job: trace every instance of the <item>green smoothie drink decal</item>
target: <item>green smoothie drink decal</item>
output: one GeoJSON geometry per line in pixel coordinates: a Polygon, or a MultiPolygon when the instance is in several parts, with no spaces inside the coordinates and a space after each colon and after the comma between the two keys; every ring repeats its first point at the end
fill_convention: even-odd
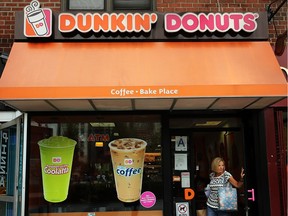
{"type": "Polygon", "coordinates": [[[40,150],[42,177],[44,196],[44,200],[55,203],[64,201],[67,198],[70,180],[72,165],[72,163],[76,141],[62,136],[53,136],[49,138],[41,140],[38,143],[40,150]]]}

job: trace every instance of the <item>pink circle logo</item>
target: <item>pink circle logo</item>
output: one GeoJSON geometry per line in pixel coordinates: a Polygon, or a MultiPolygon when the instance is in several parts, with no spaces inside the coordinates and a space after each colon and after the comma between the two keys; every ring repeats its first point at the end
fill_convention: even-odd
{"type": "Polygon", "coordinates": [[[133,159],[126,159],[128,158],[124,159],[124,165],[132,165],[133,163],[133,159]]]}
{"type": "Polygon", "coordinates": [[[155,194],[149,191],[145,191],[147,192],[142,193],[140,198],[140,202],[142,206],[146,208],[150,208],[154,206],[156,202],[156,196],[154,195],[155,194]]]}

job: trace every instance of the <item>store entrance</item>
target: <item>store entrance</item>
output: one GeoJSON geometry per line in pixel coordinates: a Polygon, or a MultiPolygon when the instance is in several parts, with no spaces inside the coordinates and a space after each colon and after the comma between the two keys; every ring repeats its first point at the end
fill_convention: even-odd
{"type": "MultiPolygon", "coordinates": [[[[230,172],[235,179],[239,179],[241,168],[245,168],[244,157],[244,147],[241,127],[229,127],[221,125],[225,127],[205,126],[209,123],[202,123],[204,124],[197,129],[196,122],[192,128],[176,128],[170,130],[171,146],[172,175],[173,183],[173,188],[172,195],[174,204],[173,211],[174,215],[188,215],[206,216],[206,201],[205,188],[209,182],[209,175],[211,171],[211,162],[216,157],[221,157],[225,160],[226,170],[230,172]]],[[[238,190],[238,211],[232,214],[235,215],[244,216],[246,207],[245,202],[245,193],[244,195],[245,186],[238,190]]]]}
{"type": "Polygon", "coordinates": [[[23,159],[23,131],[24,127],[23,120],[23,116],[20,116],[10,121],[2,124],[0,124],[0,160],[1,158],[0,167],[0,215],[7,216],[13,215],[17,216],[20,215],[23,208],[23,200],[20,199],[26,196],[22,196],[22,187],[23,159]]]}

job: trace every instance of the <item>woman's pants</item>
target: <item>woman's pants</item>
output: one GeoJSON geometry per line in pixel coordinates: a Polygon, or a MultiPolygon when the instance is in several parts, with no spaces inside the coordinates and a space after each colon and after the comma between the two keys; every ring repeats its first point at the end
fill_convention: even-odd
{"type": "Polygon", "coordinates": [[[212,208],[208,206],[207,207],[207,216],[230,216],[230,214],[226,212],[219,211],[216,209],[212,208]]]}

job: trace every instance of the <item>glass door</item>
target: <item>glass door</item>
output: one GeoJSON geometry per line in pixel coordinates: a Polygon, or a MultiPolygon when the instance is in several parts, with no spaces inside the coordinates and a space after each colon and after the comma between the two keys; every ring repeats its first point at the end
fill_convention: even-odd
{"type": "MultiPolygon", "coordinates": [[[[236,180],[240,179],[241,168],[245,168],[244,147],[242,133],[240,128],[213,128],[215,129],[209,128],[192,128],[190,129],[175,129],[170,131],[171,145],[171,161],[173,161],[172,168],[173,189],[172,194],[174,205],[174,215],[195,215],[200,216],[205,215],[207,199],[205,193],[205,188],[209,182],[209,175],[211,172],[211,162],[216,157],[221,157],[224,159],[226,167],[226,171],[230,172],[236,180]]],[[[246,214],[247,205],[245,185],[242,188],[238,189],[238,211],[232,215],[243,216],[246,214]]]]}
{"type": "Polygon", "coordinates": [[[173,130],[170,137],[171,143],[171,148],[172,156],[171,154],[172,168],[172,178],[173,190],[172,192],[174,209],[173,207],[173,215],[195,215],[196,211],[195,206],[195,194],[195,175],[196,173],[194,159],[195,157],[193,149],[194,149],[193,143],[189,131],[185,130],[173,130]]]}
{"type": "Polygon", "coordinates": [[[22,189],[23,153],[22,155],[23,149],[23,115],[13,120],[0,125],[0,215],[7,216],[16,216],[21,215],[21,199],[22,193],[22,189]]]}

